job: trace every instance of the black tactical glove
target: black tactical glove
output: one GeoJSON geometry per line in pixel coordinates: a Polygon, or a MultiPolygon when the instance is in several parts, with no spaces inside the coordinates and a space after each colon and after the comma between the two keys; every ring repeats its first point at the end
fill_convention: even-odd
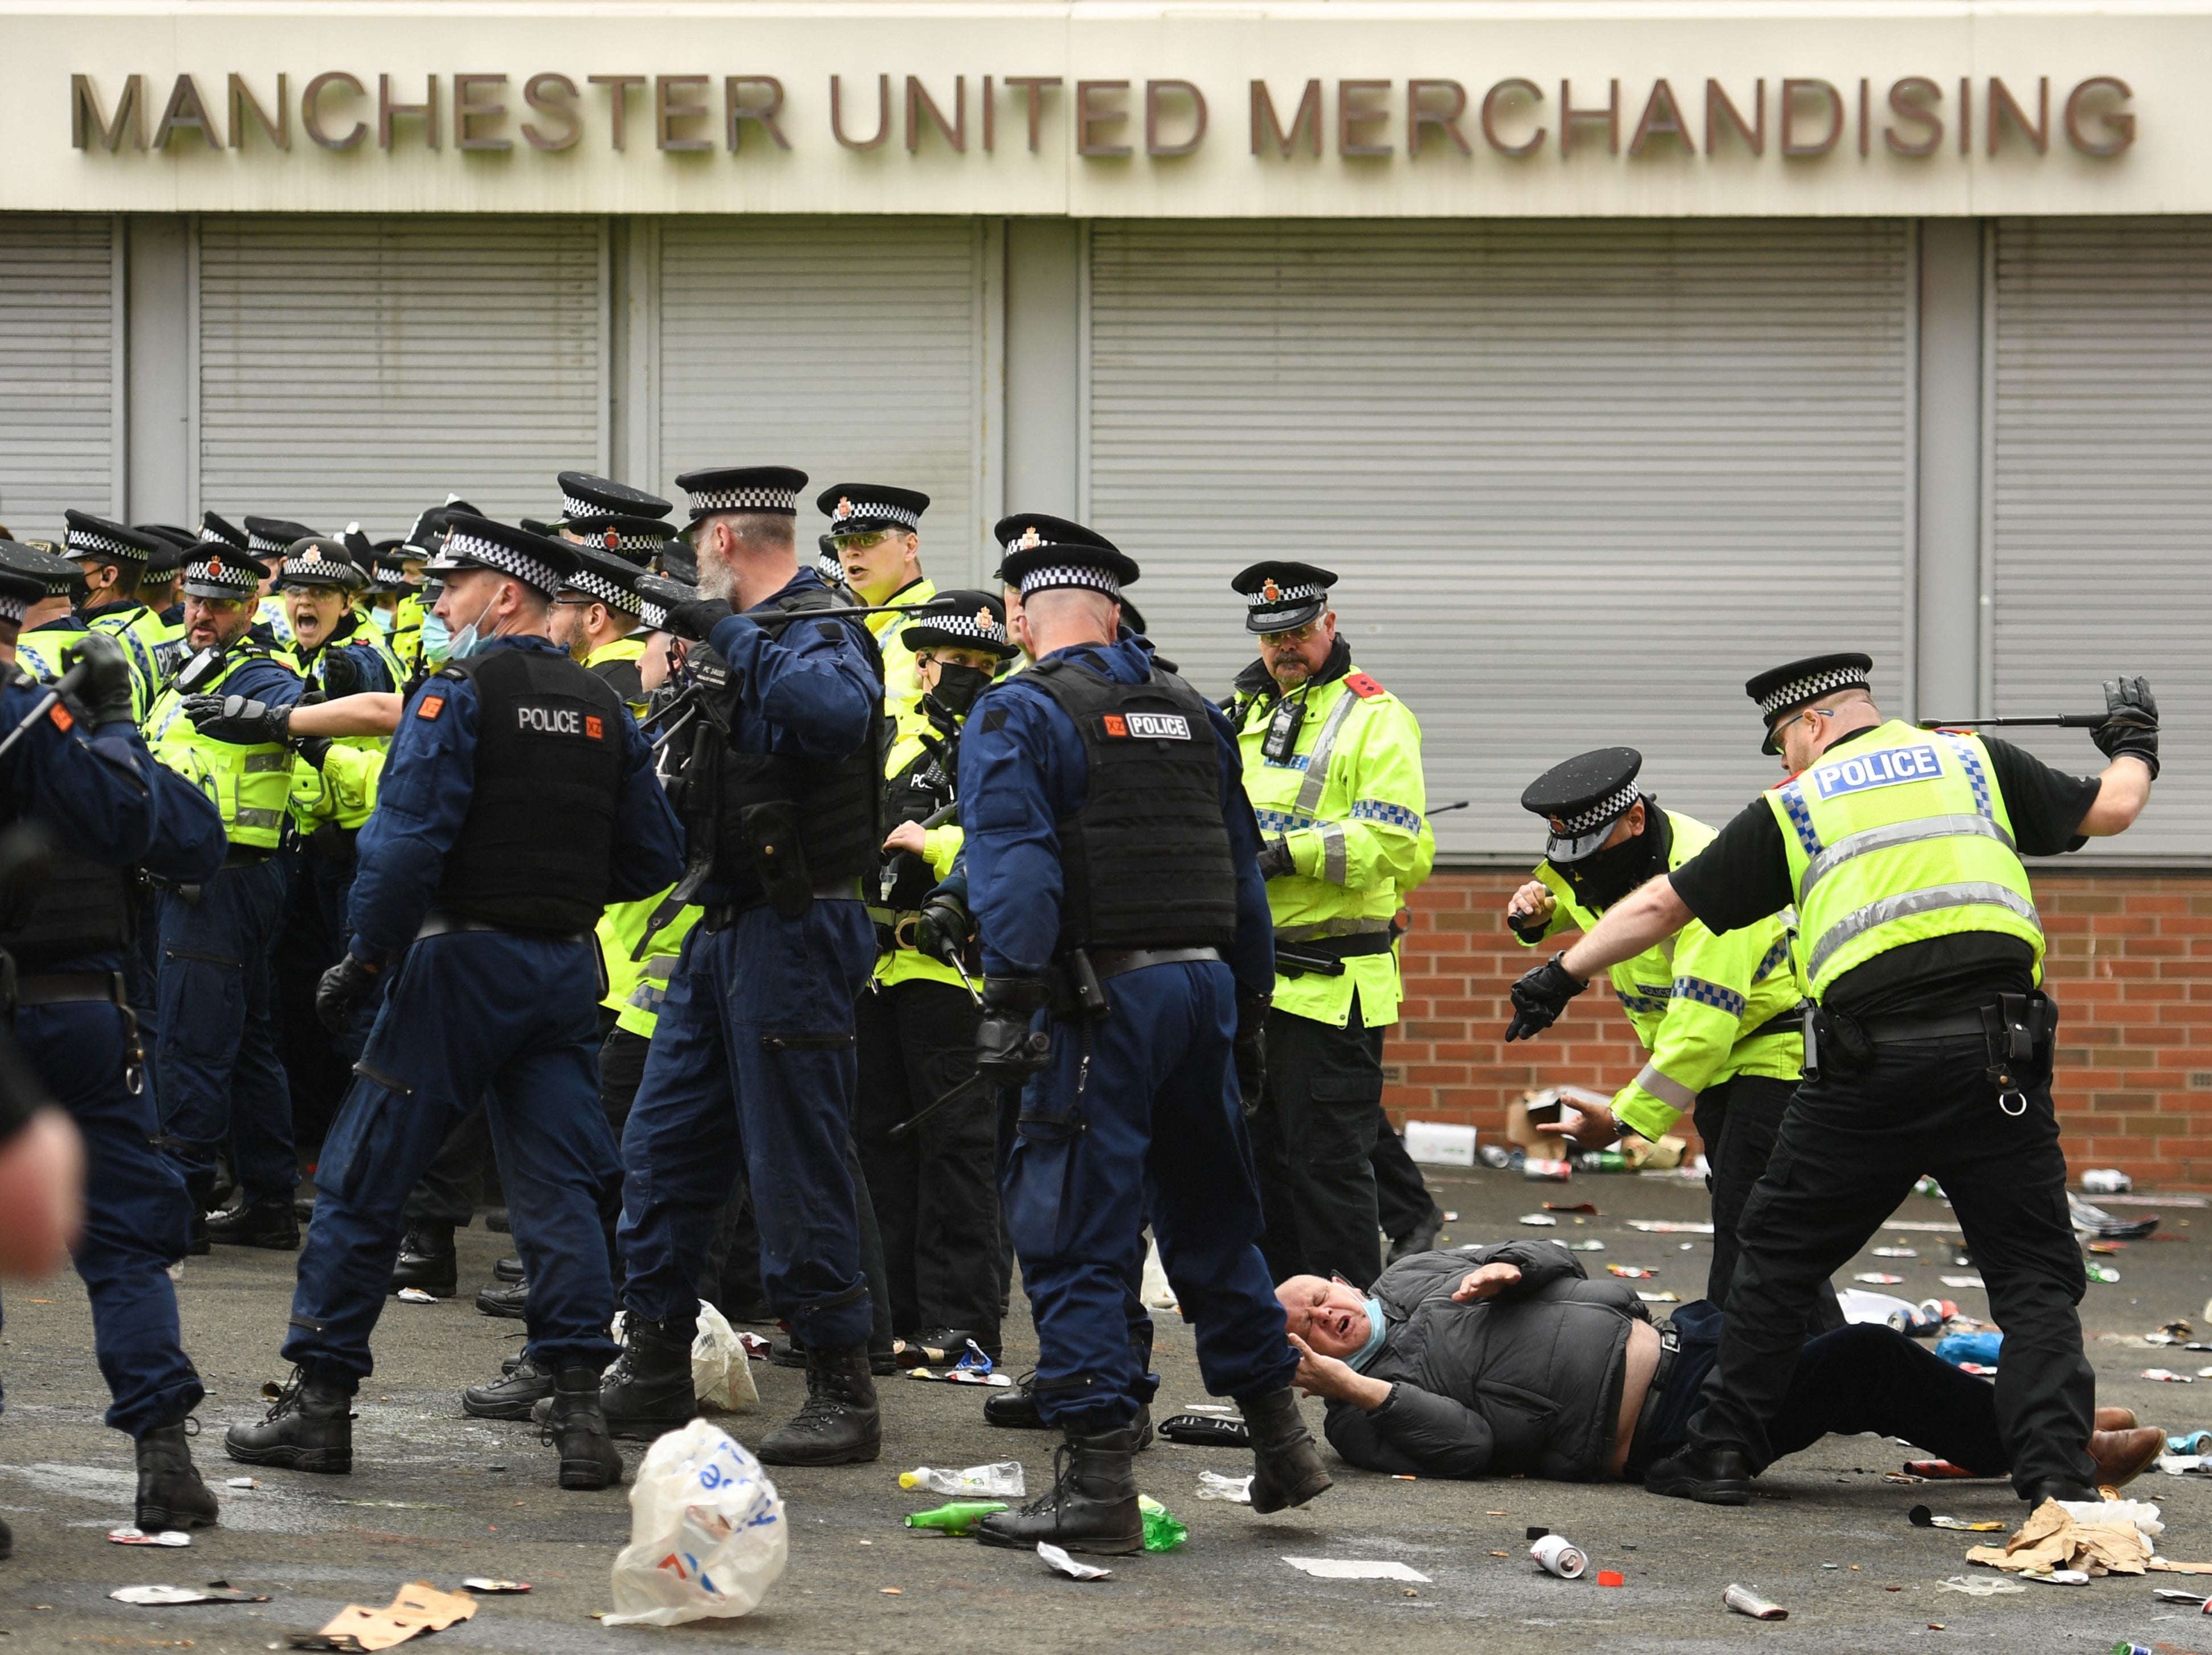
{"type": "Polygon", "coordinates": [[[1266,840],[1257,858],[1257,865],[1264,881],[1295,873],[1296,869],[1291,853],[1285,836],[1279,834],[1266,840]]]}
{"type": "Polygon", "coordinates": [[[134,679],[128,657],[120,645],[105,632],[88,631],[63,649],[61,659],[65,672],[82,663],[85,674],[75,695],[95,730],[118,722],[135,722],[134,679]]]}
{"type": "Polygon", "coordinates": [[[184,712],[201,734],[234,745],[288,744],[289,740],[290,706],[274,706],[240,696],[202,695],[185,697],[182,704],[184,712]]]}
{"type": "Polygon", "coordinates": [[[975,920],[959,894],[943,885],[933,889],[925,898],[915,927],[915,946],[920,952],[949,964],[964,957],[975,939],[975,920]]]}
{"type": "Polygon", "coordinates": [[[1265,1022],[1271,1000],[1266,995],[1239,996],[1233,1059],[1242,1109],[1249,1118],[1261,1105],[1266,1081],[1265,1022]]]}
{"type": "Polygon", "coordinates": [[[2107,720],[2092,732],[2093,741],[2109,759],[2130,755],[2148,765],[2154,780],[2159,776],[2159,721],[2156,703],[2145,678],[2134,677],[2104,681],[2107,720]]]}
{"type": "Polygon", "coordinates": [[[319,979],[315,997],[315,1011],[319,1021],[333,1034],[343,1033],[356,1007],[374,994],[380,978],[380,968],[370,964],[348,952],[338,963],[328,969],[319,979]]]}
{"type": "Polygon", "coordinates": [[[1588,985],[1566,970],[1564,951],[1542,965],[1526,973],[1514,983],[1510,992],[1516,1011],[1505,1036],[1507,1043],[1534,1037],[1553,1025],[1571,999],[1585,990],[1588,985]]]}
{"type": "Polygon", "coordinates": [[[349,654],[343,650],[331,650],[325,654],[321,680],[323,691],[327,698],[333,699],[359,692],[362,686],[362,674],[357,660],[349,654]]]}
{"type": "Polygon", "coordinates": [[[992,978],[986,981],[982,992],[984,1011],[976,1032],[977,1071],[989,1085],[1018,1088],[1045,1066],[1050,1053],[1050,1034],[1030,1027],[1033,1013],[1047,1006],[1050,995],[1044,983],[1036,978],[992,978]]]}
{"type": "Polygon", "coordinates": [[[668,610],[669,629],[680,637],[696,642],[707,642],[714,626],[735,612],[727,600],[700,598],[673,605],[668,610]]]}
{"type": "Polygon", "coordinates": [[[1549,916],[1509,912],[1507,918],[1509,928],[1522,941],[1532,946],[1541,942],[1547,934],[1549,924],[1549,916]]]}

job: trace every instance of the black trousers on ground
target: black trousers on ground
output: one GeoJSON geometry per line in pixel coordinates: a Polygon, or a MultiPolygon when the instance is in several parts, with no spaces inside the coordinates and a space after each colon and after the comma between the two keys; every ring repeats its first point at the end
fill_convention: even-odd
{"type": "Polygon", "coordinates": [[[1777,1454],[1776,1421],[1796,1373],[1808,1314],[1830,1275],[1871,1238],[1924,1171],[1941,1180],[1988,1289],[1992,1317],[2007,1333],[1995,1394],[1996,1416],[2017,1489],[2024,1495],[2050,1479],[2093,1487],[2094,1469],[2086,1451],[2094,1402],[2094,1374],[2084,1354],[2077,1307],[2087,1282],[2065,1197],[2065,1164],[2048,1087],[2029,1091],[2021,1116],[2007,1117],[1985,1073],[1985,1042],[1972,1036],[1878,1044],[1863,1065],[1801,1083],[1785,1115],[1765,1173],[1747,1201],[1736,1229],[1741,1247],[1717,1361],[1690,1432],[1697,1445],[1737,1445],[1761,1468],[1777,1454]]]}
{"type": "Polygon", "coordinates": [[[1384,1030],[1365,1028],[1356,997],[1344,1030],[1281,1011],[1270,1011],[1266,1023],[1267,1083],[1260,1107],[1251,1123],[1266,1226],[1261,1245],[1273,1281],[1279,1282],[1291,1275],[1340,1274],[1363,1293],[1382,1271],[1377,1187],[1372,1159],[1378,1131],[1389,1130],[1379,1104],[1383,1086],[1381,1056],[1384,1030]]]}
{"type": "MultiPolygon", "coordinates": [[[[1693,1117],[1711,1168],[1707,1180],[1715,1233],[1706,1299],[1716,1306],[1725,1305],[1741,1249],[1737,1233],[1744,1205],[1767,1167],[1784,1114],[1799,1082],[1744,1074],[1711,1086],[1698,1095],[1693,1117]]],[[[1846,1325],[1835,1295],[1832,1290],[1816,1294],[1807,1324],[1808,1335],[1826,1332],[1846,1325]]]]}
{"type": "Polygon", "coordinates": [[[854,1133],[883,1244],[894,1327],[900,1336],[940,1329],[969,1329],[988,1348],[997,1348],[1006,1287],[995,1160],[996,1120],[991,1099],[980,1087],[927,1117],[910,1133],[893,1138],[892,1129],[973,1075],[978,1009],[965,990],[950,984],[913,979],[861,994],[856,1006],[859,1075],[854,1133]]]}
{"type": "Polygon", "coordinates": [[[1420,1171],[1407,1152],[1402,1137],[1390,1123],[1378,1098],[1375,1107],[1378,1120],[1370,1159],[1375,1181],[1380,1229],[1395,1242],[1401,1242],[1421,1226],[1435,1210],[1435,1204],[1420,1171]]]}

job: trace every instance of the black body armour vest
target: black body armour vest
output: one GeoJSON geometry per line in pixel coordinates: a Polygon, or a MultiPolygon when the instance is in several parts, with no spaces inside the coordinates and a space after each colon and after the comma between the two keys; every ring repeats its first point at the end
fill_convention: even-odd
{"type": "MultiPolygon", "coordinates": [[[[690,862],[677,892],[687,897],[708,883],[726,887],[730,907],[742,911],[769,902],[758,858],[771,847],[791,883],[801,889],[858,878],[877,868],[882,836],[881,782],[887,727],[878,699],[867,736],[854,752],[831,762],[787,755],[742,753],[732,750],[725,733],[736,720],[738,686],[729,681],[729,666],[709,648],[692,652],[703,690],[720,704],[717,715],[701,719],[680,788],[690,862]],[[795,850],[804,876],[789,872],[795,850]]],[[[806,616],[823,611],[824,619],[794,619],[789,626],[846,627],[863,648],[880,682],[881,660],[872,636],[858,619],[838,621],[826,616],[847,606],[825,587],[793,593],[779,605],[787,613],[806,616]]]]}
{"type": "MultiPolygon", "coordinates": [[[[952,788],[935,755],[925,749],[907,766],[887,781],[884,790],[884,821],[889,824],[926,821],[953,800],[952,788]]],[[[938,880],[926,858],[902,850],[884,855],[880,885],[882,905],[901,911],[917,910],[938,880]]]]}
{"type": "Polygon", "coordinates": [[[1082,738],[1089,768],[1085,805],[1057,823],[1063,884],[1060,948],[1229,946],[1236,941],[1236,878],[1220,800],[1220,758],[1206,700],[1182,680],[1155,666],[1150,681],[1132,686],[1113,683],[1063,658],[1040,663],[1027,675],[1071,717],[1082,738]]]}
{"type": "Polygon", "coordinates": [[[58,835],[42,824],[19,820],[0,832],[0,862],[14,864],[19,857],[41,858],[43,865],[22,881],[24,902],[12,911],[0,912],[0,946],[24,972],[55,970],[86,956],[128,947],[135,939],[133,871],[97,863],[60,843],[58,835]]]}
{"type": "Polygon", "coordinates": [[[447,666],[436,676],[473,683],[479,703],[474,790],[459,834],[448,855],[433,906],[518,933],[560,935],[592,931],[609,898],[617,802],[624,776],[626,708],[605,682],[561,654],[502,649],[447,666]]]}

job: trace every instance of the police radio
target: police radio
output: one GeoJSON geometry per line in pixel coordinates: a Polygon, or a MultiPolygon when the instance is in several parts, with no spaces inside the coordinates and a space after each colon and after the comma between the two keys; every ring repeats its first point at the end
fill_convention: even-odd
{"type": "Polygon", "coordinates": [[[1286,697],[1279,701],[1269,720],[1268,730],[1262,746],[1263,757],[1270,763],[1282,764],[1293,754],[1306,709],[1306,697],[1303,692],[1295,699],[1286,697]]]}

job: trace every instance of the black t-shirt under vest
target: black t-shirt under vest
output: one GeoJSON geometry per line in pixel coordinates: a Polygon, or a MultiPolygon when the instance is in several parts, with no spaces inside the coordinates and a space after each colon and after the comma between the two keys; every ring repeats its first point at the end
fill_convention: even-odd
{"type": "Polygon", "coordinates": [[[562,654],[505,648],[447,666],[441,675],[471,681],[478,698],[475,780],[470,807],[447,861],[434,906],[508,930],[563,935],[592,930],[609,897],[618,798],[624,779],[627,710],[611,686],[562,654]]]}
{"type": "Polygon", "coordinates": [[[1237,937],[1236,877],[1220,800],[1221,755],[1206,700],[1180,678],[1155,667],[1148,683],[1118,685],[1064,657],[1037,664],[1024,678],[1046,691],[1076,724],[1089,765],[1084,806],[1057,823],[1063,891],[1059,947],[1229,947],[1237,937]]]}

